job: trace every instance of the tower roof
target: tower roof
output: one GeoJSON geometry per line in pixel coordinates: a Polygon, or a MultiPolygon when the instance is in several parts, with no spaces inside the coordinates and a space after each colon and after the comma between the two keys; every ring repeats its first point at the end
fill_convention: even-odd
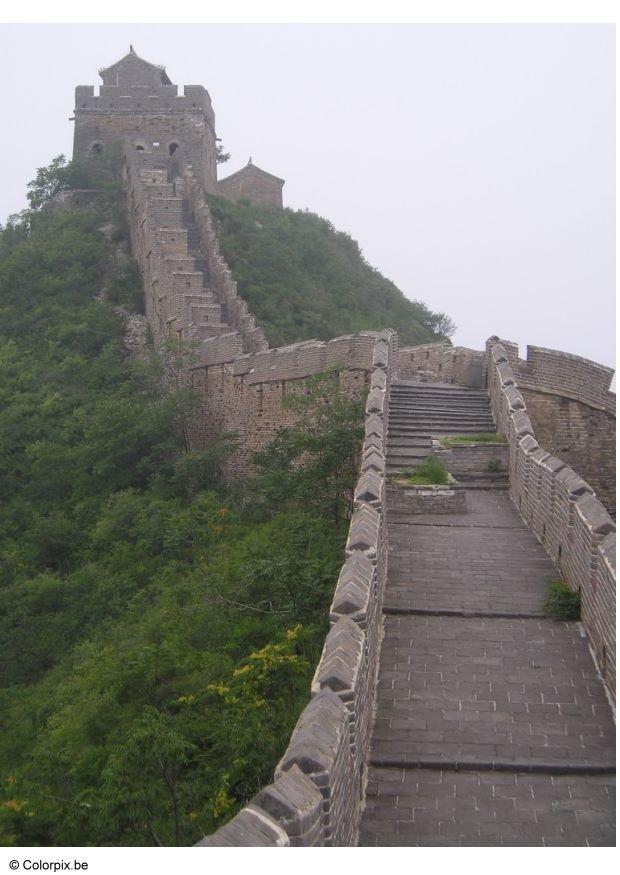
{"type": "Polygon", "coordinates": [[[99,73],[105,85],[168,85],[172,84],[163,66],[153,64],[138,56],[131,44],[128,53],[109,67],[100,69],[99,73]]]}
{"type": "Polygon", "coordinates": [[[253,176],[256,177],[267,177],[277,181],[278,182],[284,184],[285,180],[270,173],[264,170],[253,163],[251,157],[250,158],[247,164],[239,170],[220,180],[222,182],[227,182],[234,179],[253,176]]]}

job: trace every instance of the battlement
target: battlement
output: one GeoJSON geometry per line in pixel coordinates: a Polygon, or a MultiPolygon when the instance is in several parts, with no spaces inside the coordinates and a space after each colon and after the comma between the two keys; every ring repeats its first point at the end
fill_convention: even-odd
{"type": "Polygon", "coordinates": [[[214,117],[211,100],[208,92],[203,86],[197,85],[184,86],[184,95],[178,95],[178,85],[160,86],[156,89],[152,86],[102,86],[96,96],[94,86],[77,86],[75,92],[75,114],[88,113],[108,114],[113,113],[130,113],[135,115],[162,114],[187,114],[199,116],[204,115],[210,125],[214,128],[214,117]]]}
{"type": "Polygon", "coordinates": [[[516,343],[493,336],[487,343],[501,343],[516,376],[520,387],[554,394],[573,399],[596,409],[600,409],[615,414],[615,393],[610,392],[610,386],[614,373],[613,369],[588,359],[563,351],[531,345],[527,345],[527,356],[525,360],[519,357],[519,347],[516,343]]]}

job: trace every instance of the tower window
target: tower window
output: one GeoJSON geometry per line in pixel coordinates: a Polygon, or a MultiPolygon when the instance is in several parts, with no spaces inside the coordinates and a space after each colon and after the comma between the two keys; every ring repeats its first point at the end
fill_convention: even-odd
{"type": "Polygon", "coordinates": [[[103,151],[103,147],[102,143],[98,142],[96,142],[91,145],[91,152],[96,155],[100,155],[103,151]]]}
{"type": "Polygon", "coordinates": [[[170,157],[171,156],[176,152],[178,148],[178,144],[174,142],[170,143],[168,149],[170,157]]]}
{"type": "Polygon", "coordinates": [[[144,151],[144,146],[142,145],[136,145],[136,151],[144,151]]]}

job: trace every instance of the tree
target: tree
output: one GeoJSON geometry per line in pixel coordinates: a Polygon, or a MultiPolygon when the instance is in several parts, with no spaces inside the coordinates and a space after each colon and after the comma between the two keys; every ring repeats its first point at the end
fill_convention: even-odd
{"type": "Polygon", "coordinates": [[[352,493],[357,474],[357,459],[363,431],[361,402],[348,398],[340,384],[340,370],[334,369],[313,376],[303,382],[299,390],[286,396],[283,404],[297,414],[298,425],[279,430],[277,438],[255,458],[263,474],[257,481],[274,506],[289,505],[293,502],[300,507],[311,507],[320,513],[326,513],[338,524],[350,512],[352,493]]]}
{"type": "Polygon", "coordinates": [[[222,146],[221,146],[219,140],[216,144],[216,163],[220,164],[225,163],[231,158],[230,153],[225,153],[222,146]]]}
{"type": "Polygon", "coordinates": [[[55,157],[47,167],[38,168],[35,179],[29,182],[27,186],[28,191],[27,196],[31,209],[37,210],[68,186],[68,165],[65,156],[61,154],[55,157]]]}

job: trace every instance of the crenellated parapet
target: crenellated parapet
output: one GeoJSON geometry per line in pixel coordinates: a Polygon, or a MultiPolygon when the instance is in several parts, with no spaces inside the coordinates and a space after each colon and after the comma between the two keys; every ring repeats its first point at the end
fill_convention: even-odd
{"type": "Polygon", "coordinates": [[[570,467],[539,443],[506,348],[496,337],[488,340],[488,387],[493,415],[499,431],[506,437],[509,448],[509,473],[511,494],[522,518],[544,547],[571,588],[581,593],[583,623],[596,656],[597,663],[611,694],[615,697],[615,523],[596,496],[593,487],[570,467]]]}
{"type": "Polygon", "coordinates": [[[337,582],[330,612],[330,627],[311,686],[309,703],[299,718],[287,748],[275,771],[274,782],[260,792],[234,819],[198,844],[203,847],[240,846],[352,846],[356,845],[364,795],[364,767],[368,754],[373,716],[372,705],[381,636],[381,609],[387,565],[385,466],[386,454],[387,404],[397,350],[397,337],[388,329],[374,338],[370,382],[365,409],[365,434],[344,563],[337,582]]]}
{"type": "Polygon", "coordinates": [[[494,337],[487,343],[501,343],[541,443],[582,475],[593,487],[599,498],[610,511],[615,507],[615,445],[616,429],[615,412],[616,406],[615,395],[609,388],[614,373],[612,369],[584,358],[560,351],[528,345],[526,360],[519,358],[519,346],[515,343],[494,337]]]}

